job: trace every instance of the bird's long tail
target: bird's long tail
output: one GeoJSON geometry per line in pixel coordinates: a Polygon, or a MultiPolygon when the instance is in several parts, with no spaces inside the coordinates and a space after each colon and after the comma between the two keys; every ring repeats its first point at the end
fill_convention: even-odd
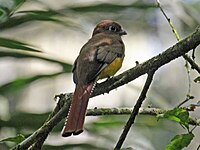
{"type": "Polygon", "coordinates": [[[73,133],[73,135],[77,135],[83,132],[83,126],[85,118],[87,107],[90,95],[93,88],[94,83],[90,83],[89,85],[85,85],[81,86],[80,85],[76,85],[75,91],[73,96],[71,105],[70,110],[68,115],[68,119],[67,119],[64,127],[62,131],[62,136],[65,137],[71,136],[73,133]]]}

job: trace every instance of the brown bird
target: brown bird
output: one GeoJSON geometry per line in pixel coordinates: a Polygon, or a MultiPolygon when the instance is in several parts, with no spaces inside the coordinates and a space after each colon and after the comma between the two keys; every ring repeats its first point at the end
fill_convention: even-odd
{"type": "Polygon", "coordinates": [[[73,72],[73,81],[75,82],[76,86],[67,120],[64,127],[62,132],[62,136],[65,137],[73,135],[77,135],[83,132],[83,126],[85,118],[89,98],[96,82],[98,79],[107,78],[114,75],[121,67],[125,54],[124,55],[125,48],[124,44],[120,36],[127,34],[122,28],[119,24],[111,20],[103,20],[95,26],[92,37],[81,49],[79,55],[75,61],[72,72],[73,72]]]}

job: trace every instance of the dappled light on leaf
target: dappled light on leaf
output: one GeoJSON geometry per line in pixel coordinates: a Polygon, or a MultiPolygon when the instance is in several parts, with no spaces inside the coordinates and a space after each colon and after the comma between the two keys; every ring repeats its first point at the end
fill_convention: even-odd
{"type": "Polygon", "coordinates": [[[193,133],[190,133],[186,134],[176,135],[166,147],[166,149],[164,150],[181,150],[189,145],[193,138],[194,138],[194,134],[193,133]]]}
{"type": "Polygon", "coordinates": [[[188,120],[189,122],[189,114],[187,110],[183,108],[182,108],[177,107],[173,109],[168,111],[163,114],[161,114],[157,115],[158,119],[162,119],[161,118],[165,119],[172,120],[179,123],[188,129],[189,129],[188,120]]]}

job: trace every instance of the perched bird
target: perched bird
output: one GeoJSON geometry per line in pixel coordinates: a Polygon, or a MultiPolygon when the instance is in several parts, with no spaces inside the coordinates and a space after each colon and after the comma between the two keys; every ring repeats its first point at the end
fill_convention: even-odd
{"type": "Polygon", "coordinates": [[[83,126],[85,118],[89,98],[96,82],[98,79],[107,78],[114,75],[121,67],[125,54],[124,55],[125,48],[124,44],[120,36],[127,34],[118,23],[111,20],[103,20],[95,26],[92,37],[81,49],[79,55],[75,61],[72,71],[73,73],[73,80],[76,85],[75,92],[74,92],[70,109],[65,125],[62,132],[62,136],[65,137],[73,135],[77,135],[83,132],[83,126]]]}

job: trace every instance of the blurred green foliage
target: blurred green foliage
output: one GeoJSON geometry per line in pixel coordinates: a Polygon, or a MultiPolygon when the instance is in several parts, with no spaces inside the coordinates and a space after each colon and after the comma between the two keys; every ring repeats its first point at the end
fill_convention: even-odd
{"type": "Polygon", "coordinates": [[[30,51],[40,52],[41,51],[33,48],[31,48],[31,46],[25,43],[14,40],[12,40],[4,38],[0,38],[0,46],[3,47],[14,49],[18,49],[30,51]]]}
{"type": "Polygon", "coordinates": [[[17,144],[23,141],[24,139],[25,141],[25,137],[22,135],[20,134],[15,137],[11,137],[1,140],[0,142],[13,142],[17,144]]]}

